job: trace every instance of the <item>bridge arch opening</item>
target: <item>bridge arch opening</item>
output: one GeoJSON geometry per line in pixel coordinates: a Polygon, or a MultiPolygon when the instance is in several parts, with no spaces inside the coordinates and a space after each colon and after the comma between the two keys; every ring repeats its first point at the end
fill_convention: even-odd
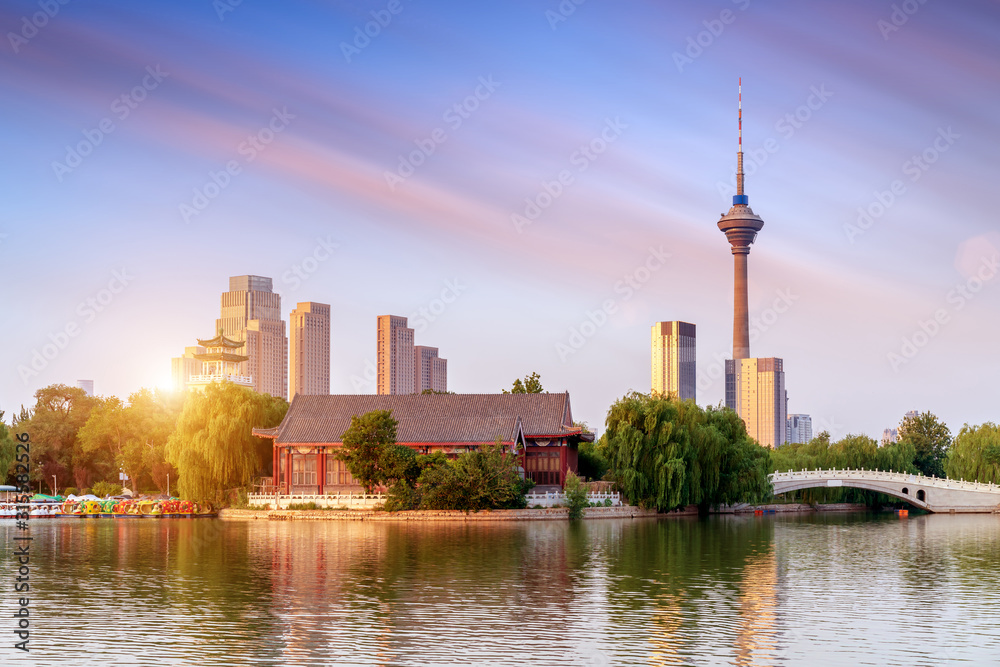
{"type": "Polygon", "coordinates": [[[902,493],[906,495],[909,495],[909,491],[907,487],[903,487],[902,489],[902,493]]]}
{"type": "Polygon", "coordinates": [[[916,496],[917,496],[917,500],[926,502],[926,496],[925,491],[921,489],[922,490],[918,490],[916,496]]]}

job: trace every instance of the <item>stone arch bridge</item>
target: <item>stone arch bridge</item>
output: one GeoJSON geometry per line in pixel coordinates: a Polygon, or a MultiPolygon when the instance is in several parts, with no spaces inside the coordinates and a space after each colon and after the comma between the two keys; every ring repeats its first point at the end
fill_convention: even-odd
{"type": "Polygon", "coordinates": [[[1000,486],[992,483],[987,484],[892,472],[848,469],[844,470],[812,470],[777,472],[769,476],[775,495],[806,488],[826,488],[849,487],[880,492],[903,500],[918,508],[937,513],[981,513],[1000,512],[1000,486]]]}

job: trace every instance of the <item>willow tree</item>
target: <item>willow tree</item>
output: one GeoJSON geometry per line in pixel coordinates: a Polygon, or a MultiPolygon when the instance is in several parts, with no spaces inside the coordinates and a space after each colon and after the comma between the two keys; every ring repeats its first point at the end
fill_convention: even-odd
{"type": "Polygon", "coordinates": [[[724,408],[703,410],[691,401],[679,401],[675,398],[632,393],[619,400],[610,408],[600,449],[609,462],[618,487],[630,502],[666,511],[695,503],[704,512],[710,507],[726,503],[759,501],[769,496],[767,451],[749,438],[742,422],[734,412],[724,408]]]}
{"type": "Polygon", "coordinates": [[[986,423],[979,426],[964,425],[952,444],[945,462],[945,470],[949,478],[970,480],[985,483],[1000,483],[1000,427],[992,423],[986,423]]]}
{"type": "Polygon", "coordinates": [[[268,428],[278,425],[287,410],[287,401],[228,383],[218,383],[207,386],[203,392],[189,392],[175,429],[167,443],[165,454],[168,461],[175,466],[179,474],[178,491],[185,499],[220,502],[224,490],[250,486],[254,478],[264,467],[260,439],[252,435],[252,428],[268,428]]]}

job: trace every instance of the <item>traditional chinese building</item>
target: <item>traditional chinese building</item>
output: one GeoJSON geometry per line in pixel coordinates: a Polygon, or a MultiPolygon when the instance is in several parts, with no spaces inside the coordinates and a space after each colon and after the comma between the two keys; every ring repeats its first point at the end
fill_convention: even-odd
{"type": "Polygon", "coordinates": [[[248,357],[239,353],[244,346],[243,342],[233,340],[226,337],[220,332],[215,338],[203,340],[198,338],[198,345],[203,348],[205,352],[193,354],[194,358],[202,363],[202,374],[188,376],[187,386],[193,388],[201,388],[215,382],[228,382],[253,389],[253,377],[239,375],[240,364],[247,361],[248,357]]]}
{"type": "Polygon", "coordinates": [[[568,471],[576,471],[578,446],[581,441],[593,441],[593,434],[573,425],[569,393],[533,394],[330,395],[324,396],[296,395],[282,423],[272,429],[255,429],[253,434],[273,440],[274,485],[279,494],[315,494],[357,492],[362,489],[333,454],[342,444],[343,433],[350,427],[351,418],[377,410],[389,410],[397,423],[397,444],[408,446],[422,454],[440,452],[452,456],[498,441],[515,452],[526,475],[540,486],[563,486],[568,471]]]}

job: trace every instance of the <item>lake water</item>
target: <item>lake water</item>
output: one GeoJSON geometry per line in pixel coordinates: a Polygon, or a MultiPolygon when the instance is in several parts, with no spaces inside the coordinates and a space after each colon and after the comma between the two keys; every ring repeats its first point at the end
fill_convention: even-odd
{"type": "Polygon", "coordinates": [[[708,665],[1000,665],[1000,516],[914,516],[854,514],[593,520],[573,525],[561,522],[489,523],[252,522],[208,520],[32,520],[31,654],[14,651],[12,524],[2,525],[0,664],[87,667],[101,665],[708,665]]]}

